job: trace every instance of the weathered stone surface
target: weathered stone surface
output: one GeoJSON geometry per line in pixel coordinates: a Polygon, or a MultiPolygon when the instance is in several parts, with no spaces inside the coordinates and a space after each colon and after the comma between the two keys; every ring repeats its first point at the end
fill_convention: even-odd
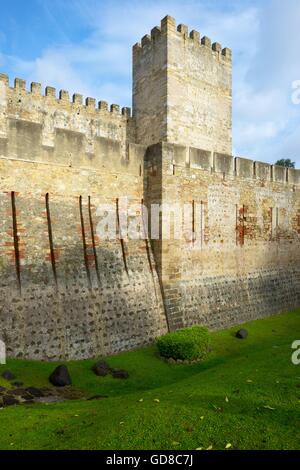
{"type": "Polygon", "coordinates": [[[19,400],[15,397],[8,395],[6,395],[2,397],[2,402],[4,407],[12,406],[17,405],[19,404],[19,400]]]}
{"type": "Polygon", "coordinates": [[[245,178],[249,178],[253,179],[254,175],[254,161],[247,159],[239,157],[236,157],[235,162],[235,168],[236,174],[238,177],[245,178]]]}
{"type": "Polygon", "coordinates": [[[190,167],[193,168],[198,169],[202,169],[210,171],[213,166],[213,157],[212,152],[202,150],[194,148],[190,148],[190,167]]]}
{"type": "MultiPolygon", "coordinates": [[[[148,204],[176,202],[182,208],[183,204],[190,204],[192,213],[192,201],[199,206],[195,212],[194,226],[196,230],[196,239],[193,244],[187,239],[172,239],[153,244],[156,262],[162,280],[164,291],[164,304],[167,312],[170,328],[175,329],[202,323],[213,329],[218,329],[292,309],[300,305],[300,285],[299,281],[300,251],[300,225],[299,194],[288,184],[227,174],[225,178],[222,172],[209,172],[195,169],[181,168],[173,175],[170,170],[174,152],[173,145],[162,143],[149,148],[147,154],[147,170],[148,174],[147,197],[148,204]],[[156,174],[152,174],[152,168],[155,164],[156,174]]],[[[194,224],[191,215],[190,228],[194,224]]]]}
{"type": "Polygon", "coordinates": [[[284,183],[287,181],[287,168],[281,166],[277,166],[275,165],[273,166],[272,167],[272,175],[273,181],[284,183]]]}
{"type": "Polygon", "coordinates": [[[255,177],[259,180],[271,181],[271,165],[261,162],[255,162],[254,165],[254,171],[255,177]]]}
{"type": "Polygon", "coordinates": [[[189,37],[176,29],[173,23],[165,24],[163,19],[160,34],[148,40],[146,45],[143,41],[141,47],[135,47],[133,51],[133,113],[136,119],[137,139],[138,143],[149,145],[162,141],[218,152],[232,154],[232,124],[231,120],[232,96],[232,65],[229,50],[224,51],[224,55],[219,53],[219,47],[213,49],[211,42],[207,37],[202,38],[202,46],[199,41],[199,33],[195,32],[189,37]]]}
{"type": "Polygon", "coordinates": [[[72,384],[72,381],[67,367],[63,365],[61,365],[56,368],[51,375],[50,374],[49,380],[54,386],[61,387],[67,386],[72,384]]]}
{"type": "Polygon", "coordinates": [[[229,175],[233,174],[234,165],[234,161],[232,155],[223,154],[219,153],[214,153],[214,171],[224,174],[229,175]]]}

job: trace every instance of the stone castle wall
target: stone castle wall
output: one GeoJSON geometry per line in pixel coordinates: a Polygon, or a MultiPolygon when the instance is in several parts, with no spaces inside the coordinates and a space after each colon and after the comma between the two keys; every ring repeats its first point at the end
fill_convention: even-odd
{"type": "Polygon", "coordinates": [[[75,94],[71,101],[68,92],[47,87],[43,95],[40,84],[33,83],[28,91],[24,80],[16,79],[12,88],[6,75],[0,75],[0,338],[6,342],[9,356],[49,360],[76,359],[105,355],[147,344],[168,330],[199,323],[219,328],[300,306],[300,172],[231,156],[231,51],[192,31],[189,36],[185,25],[176,26],[174,18],[167,17],[133,48],[133,117],[129,109],[101,102],[75,94]],[[96,230],[99,219],[97,207],[110,203],[117,220],[120,215],[119,200],[124,197],[137,204],[173,204],[190,206],[189,229],[197,232],[197,239],[151,239],[151,234],[138,240],[127,240],[117,226],[116,240],[100,239],[96,230]]]}
{"type": "Polygon", "coordinates": [[[149,203],[188,205],[191,213],[189,225],[198,234],[194,242],[184,238],[165,240],[153,246],[162,281],[164,300],[170,328],[174,329],[199,323],[205,323],[211,328],[219,328],[272,314],[298,306],[300,301],[300,172],[240,158],[234,158],[229,155],[208,152],[167,143],[160,143],[149,148],[147,159],[147,190],[149,203]],[[198,207],[197,211],[193,212],[193,207],[198,207]]]}
{"type": "Polygon", "coordinates": [[[111,203],[117,212],[117,198],[126,193],[132,202],[140,203],[143,196],[140,176],[133,174],[106,173],[102,171],[70,168],[53,164],[0,159],[1,188],[0,197],[0,255],[1,265],[0,288],[1,301],[0,310],[1,337],[6,343],[9,356],[49,360],[68,358],[85,358],[109,354],[147,344],[166,331],[166,322],[158,278],[152,253],[147,240],[122,241],[122,234],[114,241],[100,240],[95,231],[99,220],[96,211],[100,203],[111,203]]]}
{"type": "Polygon", "coordinates": [[[9,356],[39,359],[83,358],[112,353],[146,344],[166,331],[166,322],[155,264],[148,240],[123,241],[121,235],[114,241],[100,240],[96,232],[98,218],[96,211],[99,204],[111,203],[117,212],[117,200],[125,195],[133,202],[140,203],[143,196],[143,176],[145,147],[135,144],[135,127],[128,108],[122,110],[116,105],[109,106],[102,101],[96,110],[95,100],[88,98],[84,105],[81,95],[75,94],[71,103],[67,92],[61,91],[57,99],[55,89],[48,87],[42,96],[40,84],[32,84],[28,92],[24,80],[17,79],[11,88],[6,75],[0,75],[0,172],[1,176],[0,201],[0,247],[1,275],[0,279],[1,301],[0,311],[1,335],[7,346],[9,356]]]}

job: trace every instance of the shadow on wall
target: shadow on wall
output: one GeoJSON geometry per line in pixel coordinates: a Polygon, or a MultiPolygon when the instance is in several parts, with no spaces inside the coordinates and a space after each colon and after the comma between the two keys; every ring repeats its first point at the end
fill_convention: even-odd
{"type": "Polygon", "coordinates": [[[1,268],[0,293],[1,297],[0,318],[0,338],[7,344],[7,352],[10,357],[15,357],[47,360],[70,359],[81,359],[110,354],[151,343],[155,338],[166,331],[165,319],[157,279],[150,270],[144,241],[131,242],[133,246],[127,247],[133,255],[127,255],[128,274],[125,269],[121,243],[118,241],[102,243],[106,246],[97,247],[96,251],[98,266],[98,273],[91,253],[85,260],[82,243],[61,248],[59,258],[55,260],[56,280],[50,262],[26,264],[20,266],[20,283],[18,277],[18,269],[12,264],[1,268]]]}

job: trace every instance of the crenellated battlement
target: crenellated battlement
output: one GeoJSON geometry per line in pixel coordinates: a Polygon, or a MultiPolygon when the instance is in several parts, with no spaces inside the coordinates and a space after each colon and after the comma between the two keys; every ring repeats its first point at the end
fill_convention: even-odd
{"type": "MultiPolygon", "coordinates": [[[[198,148],[172,144],[162,144],[163,149],[168,149],[170,153],[170,172],[176,180],[179,174],[187,176],[197,170],[213,175],[220,175],[222,179],[229,180],[253,180],[259,183],[265,184],[270,183],[278,183],[284,185],[289,184],[291,185],[300,186],[300,170],[280,166],[222,153],[213,152],[198,148]]],[[[157,160],[153,163],[157,165],[157,160]]],[[[151,167],[152,161],[149,161],[151,167]]]]}
{"type": "Polygon", "coordinates": [[[131,115],[131,109],[127,107],[122,108],[117,104],[109,104],[102,100],[97,103],[96,99],[91,97],[84,98],[82,94],[74,93],[70,98],[70,93],[64,89],[57,92],[55,87],[47,86],[43,89],[41,83],[33,82],[27,87],[26,80],[15,78],[12,87],[8,76],[0,73],[0,157],[48,162],[63,165],[96,168],[103,166],[101,159],[104,154],[112,160],[111,171],[119,171],[122,161],[126,161],[128,150],[128,143],[135,143],[135,122],[131,115]]]}
{"type": "Polygon", "coordinates": [[[214,42],[208,37],[195,30],[190,31],[186,24],[177,24],[174,18],[167,16],[161,20],[160,26],[156,26],[137,43],[133,47],[133,114],[136,118],[137,138],[138,143],[150,145],[160,141],[206,148],[223,153],[228,153],[232,151],[232,139],[231,135],[232,121],[232,53],[230,49],[222,46],[219,42],[214,42]]]}
{"type": "Polygon", "coordinates": [[[222,48],[221,44],[216,42],[212,43],[211,39],[206,36],[201,37],[200,32],[193,30],[189,33],[188,26],[181,24],[177,25],[175,19],[167,15],[161,22],[161,27],[155,26],[150,33],[143,36],[140,42],[136,43],[133,47],[133,53],[136,54],[145,53],[152,47],[158,43],[162,36],[172,35],[176,37],[181,37],[187,45],[193,45],[200,50],[198,51],[210,49],[212,53],[225,61],[231,62],[232,58],[232,50],[226,47],[222,48]]]}
{"type": "Polygon", "coordinates": [[[70,112],[74,111],[74,104],[76,108],[79,106],[84,110],[98,114],[98,112],[105,112],[119,116],[126,119],[131,118],[131,108],[127,107],[121,107],[115,103],[110,105],[105,101],[99,101],[98,104],[95,98],[88,97],[84,100],[83,95],[76,93],[72,94],[72,99],[70,99],[70,93],[65,90],[60,90],[57,95],[57,91],[55,87],[47,86],[43,95],[41,83],[33,82],[29,85],[31,89],[27,90],[25,80],[18,78],[14,78],[14,86],[10,88],[10,82],[9,78],[6,74],[0,73],[0,82],[4,84],[12,93],[17,93],[18,95],[24,95],[31,96],[32,99],[39,98],[44,98],[46,103],[57,103],[57,105],[63,104],[65,108],[68,104],[70,112]]]}

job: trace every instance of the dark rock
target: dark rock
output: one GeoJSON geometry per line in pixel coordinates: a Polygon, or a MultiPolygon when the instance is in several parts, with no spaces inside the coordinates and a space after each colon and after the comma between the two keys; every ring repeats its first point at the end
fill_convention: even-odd
{"type": "Polygon", "coordinates": [[[9,406],[18,405],[19,403],[19,399],[18,401],[15,397],[8,395],[6,395],[2,397],[3,406],[9,406]]]}
{"type": "Polygon", "coordinates": [[[129,374],[126,370],[118,369],[112,369],[112,374],[113,378],[122,379],[127,379],[129,378],[129,374]]]}
{"type": "Polygon", "coordinates": [[[98,376],[102,376],[103,377],[109,374],[111,370],[108,364],[104,362],[99,362],[95,364],[92,369],[94,373],[98,376]]]}
{"type": "Polygon", "coordinates": [[[37,388],[33,387],[27,387],[25,391],[29,394],[34,397],[44,397],[44,392],[41,390],[37,388]]]}
{"type": "Polygon", "coordinates": [[[72,384],[72,381],[68,371],[67,367],[63,365],[61,365],[56,368],[50,376],[49,379],[50,383],[51,383],[55,386],[59,387],[63,387],[72,384]]]}
{"type": "Polygon", "coordinates": [[[19,389],[15,389],[7,390],[6,393],[7,395],[16,396],[21,396],[26,393],[25,389],[17,388],[19,389]]]}
{"type": "Polygon", "coordinates": [[[33,396],[27,393],[25,393],[21,395],[20,398],[25,401],[27,401],[25,402],[29,401],[33,400],[33,396]]]}
{"type": "Polygon", "coordinates": [[[6,388],[1,386],[0,387],[0,393],[7,391],[6,390],[6,388]]]}
{"type": "Polygon", "coordinates": [[[248,331],[244,329],[240,329],[236,334],[236,337],[240,339],[246,339],[248,336],[248,331]]]}
{"type": "Polygon", "coordinates": [[[12,385],[18,388],[22,387],[24,384],[24,383],[20,381],[16,381],[12,383],[12,385]]]}
{"type": "Polygon", "coordinates": [[[4,371],[1,375],[5,380],[9,380],[10,381],[15,379],[16,378],[13,372],[12,372],[8,370],[6,371],[4,371]]]}

